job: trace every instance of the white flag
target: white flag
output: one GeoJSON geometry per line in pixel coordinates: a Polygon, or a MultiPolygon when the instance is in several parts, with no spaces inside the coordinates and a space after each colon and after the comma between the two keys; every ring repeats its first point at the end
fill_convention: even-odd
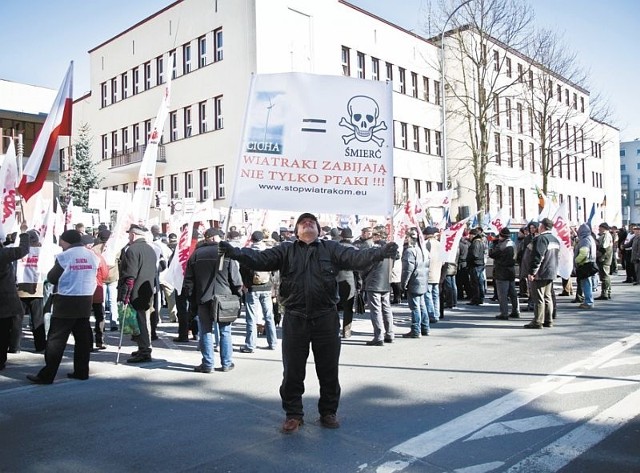
{"type": "Polygon", "coordinates": [[[469,218],[469,217],[453,224],[448,228],[442,231],[441,238],[441,246],[443,254],[442,258],[442,262],[451,263],[456,263],[457,251],[460,241],[469,218]]]}
{"type": "Polygon", "coordinates": [[[569,279],[573,269],[573,248],[571,238],[571,232],[567,215],[566,204],[564,201],[558,209],[553,218],[554,226],[551,233],[556,236],[560,242],[559,262],[558,273],[563,279],[569,279]]]}
{"type": "Polygon", "coordinates": [[[187,262],[191,254],[191,237],[193,230],[193,218],[190,218],[188,222],[183,225],[179,235],[178,242],[172,259],[167,270],[163,274],[163,279],[165,283],[177,290],[178,294],[182,293],[182,289],[187,262]]]}
{"type": "Polygon", "coordinates": [[[16,187],[18,176],[15,147],[12,137],[9,141],[9,145],[0,169],[0,185],[2,185],[2,197],[3,201],[2,208],[2,213],[0,216],[0,240],[4,240],[7,234],[12,233],[16,223],[16,187]]]}

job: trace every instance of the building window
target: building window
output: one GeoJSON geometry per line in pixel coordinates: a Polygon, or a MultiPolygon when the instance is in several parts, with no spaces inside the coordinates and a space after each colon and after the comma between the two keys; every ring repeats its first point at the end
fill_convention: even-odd
{"type": "Polygon", "coordinates": [[[372,80],[379,80],[379,60],[376,58],[371,58],[372,72],[372,80]]]}
{"type": "Polygon", "coordinates": [[[562,102],[562,87],[559,83],[556,87],[557,96],[557,100],[558,102],[562,102]]]}
{"type": "Polygon", "coordinates": [[[416,73],[412,72],[411,73],[411,93],[412,97],[417,98],[418,96],[418,77],[416,73]]]}
{"type": "Polygon", "coordinates": [[[223,128],[222,100],[223,96],[218,96],[214,98],[214,129],[219,130],[223,128]]]}
{"type": "Polygon", "coordinates": [[[164,184],[164,177],[160,177],[156,178],[156,190],[159,192],[164,192],[165,189],[164,184]]]}
{"type": "Polygon", "coordinates": [[[524,145],[524,144],[523,140],[518,140],[518,149],[519,165],[521,170],[524,170],[525,166],[524,145]]]}
{"type": "Polygon", "coordinates": [[[223,35],[222,28],[214,30],[214,54],[215,52],[214,58],[215,62],[221,61],[223,58],[223,35]]]}
{"type": "Polygon", "coordinates": [[[523,82],[524,78],[524,72],[523,65],[520,63],[519,62],[517,66],[518,76],[518,82],[523,82]]]}
{"type": "Polygon", "coordinates": [[[512,129],[512,123],[511,104],[511,100],[507,97],[505,101],[506,107],[506,125],[508,129],[512,129]]]}
{"type": "Polygon", "coordinates": [[[427,77],[423,77],[423,96],[424,100],[428,102],[430,98],[429,80],[427,77]]]}
{"type": "Polygon", "coordinates": [[[128,96],[128,73],[126,72],[122,74],[121,75],[121,91],[122,99],[126,99],[128,96]]]}
{"type": "Polygon", "coordinates": [[[583,114],[585,110],[585,101],[584,97],[580,97],[580,110],[583,114]]]}
{"type": "Polygon", "coordinates": [[[185,107],[184,110],[184,138],[191,137],[192,133],[191,107],[185,107]]]}
{"type": "Polygon", "coordinates": [[[122,128],[121,132],[122,140],[122,146],[123,154],[128,151],[129,145],[129,131],[127,127],[123,128],[122,128]]]}
{"type": "Polygon", "coordinates": [[[134,95],[138,94],[139,90],[139,70],[140,69],[136,68],[132,70],[132,81],[133,89],[132,94],[134,95]]]}
{"type": "Polygon", "coordinates": [[[145,123],[145,130],[144,143],[145,145],[149,142],[148,141],[151,131],[151,120],[146,120],[145,123]]]}
{"type": "Polygon", "coordinates": [[[164,69],[163,58],[164,57],[160,56],[156,58],[156,81],[157,85],[163,84],[164,82],[164,69]]]}
{"type": "Polygon", "coordinates": [[[441,105],[441,99],[440,86],[440,82],[438,81],[434,81],[434,93],[435,99],[434,103],[438,105],[441,105]]]}
{"type": "MultiPolygon", "coordinates": [[[[620,170],[622,171],[626,171],[626,164],[621,164],[620,166],[620,170]]],[[[640,163],[638,164],[639,166],[640,164],[640,163]]],[[[103,154],[104,156],[104,151],[103,154]]],[[[104,147],[103,148],[104,150],[104,147]]]]}
{"type": "Polygon", "coordinates": [[[111,80],[111,103],[116,103],[117,101],[117,80],[118,79],[114,78],[112,79],[111,80]]]}
{"type": "Polygon", "coordinates": [[[517,103],[516,107],[517,109],[517,129],[519,133],[523,133],[523,108],[521,103],[517,103]]]}
{"type": "Polygon", "coordinates": [[[144,90],[147,90],[151,88],[151,63],[147,61],[144,65],[144,90]]]}
{"type": "Polygon", "coordinates": [[[393,81],[393,65],[390,63],[386,62],[386,80],[389,81],[393,81]]]}
{"type": "Polygon", "coordinates": [[[107,105],[107,83],[105,82],[104,81],[101,85],[101,100],[102,108],[106,107],[107,105]]]}
{"type": "Polygon", "coordinates": [[[425,151],[427,154],[431,154],[431,130],[425,128],[424,132],[425,138],[425,151]]]}
{"type": "Polygon", "coordinates": [[[508,57],[505,59],[506,63],[506,74],[508,78],[511,78],[512,76],[512,63],[511,58],[508,57]]]}
{"type": "Polygon", "coordinates": [[[534,79],[533,75],[533,71],[530,69],[528,73],[528,77],[529,77],[528,81],[530,89],[531,87],[532,89],[534,85],[533,82],[534,82],[533,79],[534,79]]]}
{"type": "Polygon", "coordinates": [[[183,52],[183,74],[187,74],[187,73],[191,72],[191,47],[190,43],[187,43],[182,46],[183,52]]]}
{"type": "Polygon", "coordinates": [[[193,198],[194,195],[193,190],[193,172],[186,172],[185,175],[185,198],[193,198]]]}
{"type": "Polygon", "coordinates": [[[494,71],[499,71],[500,69],[500,63],[499,52],[498,50],[494,50],[493,52],[494,64],[494,71]]]}
{"type": "Polygon", "coordinates": [[[435,137],[434,135],[435,143],[435,154],[438,156],[442,156],[442,147],[441,132],[439,131],[435,131],[435,137]]]}
{"type": "Polygon", "coordinates": [[[514,188],[512,187],[508,187],[508,198],[509,214],[511,219],[515,218],[515,195],[514,188]]]}
{"type": "Polygon", "coordinates": [[[405,94],[406,94],[406,70],[403,68],[399,68],[399,89],[400,93],[405,94]]]}
{"type": "Polygon", "coordinates": [[[573,106],[574,110],[577,110],[578,108],[578,104],[577,93],[573,93],[573,106]]]}
{"type": "Polygon", "coordinates": [[[421,181],[417,179],[415,180],[414,181],[414,186],[415,196],[418,198],[422,197],[421,196],[421,181]]]}
{"type": "Polygon", "coordinates": [[[365,79],[365,57],[364,53],[361,52],[357,52],[357,77],[361,79],[365,79]]]}
{"type": "Polygon", "coordinates": [[[204,168],[199,170],[199,201],[206,201],[209,197],[209,186],[208,169],[204,168]]]}
{"type": "Polygon", "coordinates": [[[503,208],[503,197],[502,186],[500,185],[496,185],[496,192],[497,204],[497,208],[499,209],[503,208]]]}
{"type": "Polygon", "coordinates": [[[108,159],[108,137],[106,134],[101,136],[101,148],[102,148],[101,152],[102,160],[104,160],[108,159]]]}
{"type": "Polygon", "coordinates": [[[170,130],[170,141],[176,141],[178,138],[178,136],[177,111],[172,111],[174,112],[170,112],[169,116],[170,130]]]}
{"type": "Polygon", "coordinates": [[[507,150],[508,166],[512,169],[514,165],[513,152],[513,141],[511,136],[507,136],[507,150]]]}
{"type": "Polygon", "coordinates": [[[134,124],[132,128],[133,130],[133,151],[137,151],[139,146],[140,140],[140,126],[137,122],[136,124],[134,124]]]}
{"type": "Polygon", "coordinates": [[[117,156],[118,154],[118,135],[116,131],[111,132],[111,155],[113,156],[117,156]]]}
{"type": "Polygon", "coordinates": [[[202,36],[198,38],[198,63],[199,67],[203,67],[206,66],[207,61],[206,54],[207,50],[206,45],[206,36],[202,36]]]}
{"type": "Polygon", "coordinates": [[[205,133],[207,130],[207,126],[206,105],[206,101],[204,101],[199,103],[199,133],[205,133]]]}
{"type": "Polygon", "coordinates": [[[493,96],[494,97],[493,101],[494,121],[495,125],[498,126],[500,125],[500,106],[499,95],[495,92],[493,96]]]}
{"type": "Polygon", "coordinates": [[[400,122],[400,148],[407,149],[407,124],[402,122],[400,122]]]}
{"type": "Polygon", "coordinates": [[[536,168],[535,163],[534,144],[533,143],[529,143],[529,153],[531,168],[531,172],[534,173],[535,173],[536,168]]]}
{"type": "Polygon", "coordinates": [[[176,79],[177,75],[177,64],[176,55],[176,51],[175,49],[169,52],[169,62],[171,65],[171,75],[172,79],[176,79]]]}
{"type": "Polygon", "coordinates": [[[216,188],[215,199],[222,199],[226,197],[225,188],[225,179],[224,166],[215,166],[216,184],[216,188]]]}
{"type": "Polygon", "coordinates": [[[350,76],[350,49],[344,46],[342,46],[342,72],[344,76],[350,76]]]}
{"type": "Polygon", "coordinates": [[[520,198],[520,217],[522,220],[526,220],[526,196],[525,189],[521,189],[519,190],[520,198]]]}
{"type": "Polygon", "coordinates": [[[413,128],[413,147],[414,151],[419,152],[420,150],[420,144],[419,139],[420,131],[418,126],[414,125],[413,128]]]}
{"type": "Polygon", "coordinates": [[[501,145],[500,134],[498,133],[494,133],[494,145],[495,157],[495,161],[497,165],[501,165],[501,145]]]}
{"type": "Polygon", "coordinates": [[[490,205],[490,200],[491,202],[490,195],[490,190],[489,185],[487,182],[485,185],[485,210],[484,208],[485,213],[489,211],[490,205]]]}
{"type": "Polygon", "coordinates": [[[533,111],[532,107],[528,107],[528,115],[529,129],[529,133],[532,138],[534,135],[534,122],[533,111]]]}
{"type": "Polygon", "coordinates": [[[178,182],[178,176],[177,174],[173,174],[170,178],[170,187],[171,199],[175,199],[179,198],[179,194],[178,193],[179,189],[178,182]]]}
{"type": "Polygon", "coordinates": [[[565,105],[568,106],[570,105],[569,97],[569,93],[570,94],[568,89],[565,89],[565,105]]]}
{"type": "Polygon", "coordinates": [[[625,157],[626,155],[626,150],[622,149],[621,151],[620,149],[620,157],[625,157]]]}

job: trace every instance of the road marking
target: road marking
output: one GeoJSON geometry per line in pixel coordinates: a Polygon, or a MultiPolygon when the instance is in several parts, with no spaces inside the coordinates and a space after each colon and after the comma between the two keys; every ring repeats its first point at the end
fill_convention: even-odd
{"type": "Polygon", "coordinates": [[[640,356],[630,356],[632,357],[627,357],[613,360],[601,366],[601,368],[608,368],[621,366],[630,365],[640,364],[640,356]]]}
{"type": "Polygon", "coordinates": [[[575,383],[561,387],[556,392],[559,394],[566,394],[586,392],[605,389],[633,384],[637,384],[640,379],[640,375],[635,375],[637,376],[622,377],[618,379],[609,379],[593,380],[575,383]]]}
{"type": "Polygon", "coordinates": [[[491,424],[477,432],[473,435],[464,441],[469,441],[515,433],[521,433],[550,427],[559,426],[578,421],[593,413],[597,410],[597,406],[589,406],[591,407],[582,408],[555,414],[542,415],[491,424]]]}
{"type": "Polygon", "coordinates": [[[507,473],[521,473],[534,471],[538,473],[550,473],[558,471],[586,451],[598,443],[631,420],[640,414],[640,388],[588,421],[533,455],[523,460],[509,469],[507,473]]]}
{"type": "MultiPolygon", "coordinates": [[[[593,353],[585,359],[574,362],[558,370],[541,381],[528,387],[514,391],[481,407],[399,444],[391,448],[389,451],[410,457],[409,463],[413,463],[417,459],[425,457],[491,423],[496,419],[506,415],[527,404],[537,398],[573,381],[576,377],[587,371],[600,366],[620,354],[640,343],[640,334],[636,333],[613,343],[593,353]]],[[[389,462],[380,466],[376,471],[393,472],[400,471],[406,467],[390,468],[394,462],[389,462]]]]}

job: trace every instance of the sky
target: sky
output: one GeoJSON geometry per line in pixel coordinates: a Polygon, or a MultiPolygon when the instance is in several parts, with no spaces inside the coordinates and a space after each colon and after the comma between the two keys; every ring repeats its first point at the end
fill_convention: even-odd
{"type": "MultiPolygon", "coordinates": [[[[173,2],[172,0],[39,0],[1,0],[2,14],[0,21],[0,42],[3,46],[0,78],[58,90],[70,60],[74,60],[74,97],[80,97],[89,90],[89,50],[173,2]]],[[[637,20],[640,16],[640,1],[633,0],[529,0],[535,12],[535,25],[559,32],[570,50],[576,52],[581,66],[589,72],[589,90],[606,98],[614,112],[611,124],[620,129],[621,142],[640,138],[640,61],[636,60],[640,44],[637,33],[637,20]]],[[[438,0],[349,0],[354,4],[418,34],[428,36],[427,25],[429,4],[437,5],[438,0]]]]}

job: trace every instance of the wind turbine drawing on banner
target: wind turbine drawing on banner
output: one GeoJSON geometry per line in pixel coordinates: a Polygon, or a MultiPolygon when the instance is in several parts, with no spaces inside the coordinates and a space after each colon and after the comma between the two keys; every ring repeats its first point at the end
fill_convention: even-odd
{"type": "Polygon", "coordinates": [[[265,125],[264,138],[264,142],[268,141],[267,140],[268,126],[271,111],[276,104],[272,102],[271,96],[268,96],[269,104],[270,105],[266,107],[267,109],[267,113],[265,125]]]}

